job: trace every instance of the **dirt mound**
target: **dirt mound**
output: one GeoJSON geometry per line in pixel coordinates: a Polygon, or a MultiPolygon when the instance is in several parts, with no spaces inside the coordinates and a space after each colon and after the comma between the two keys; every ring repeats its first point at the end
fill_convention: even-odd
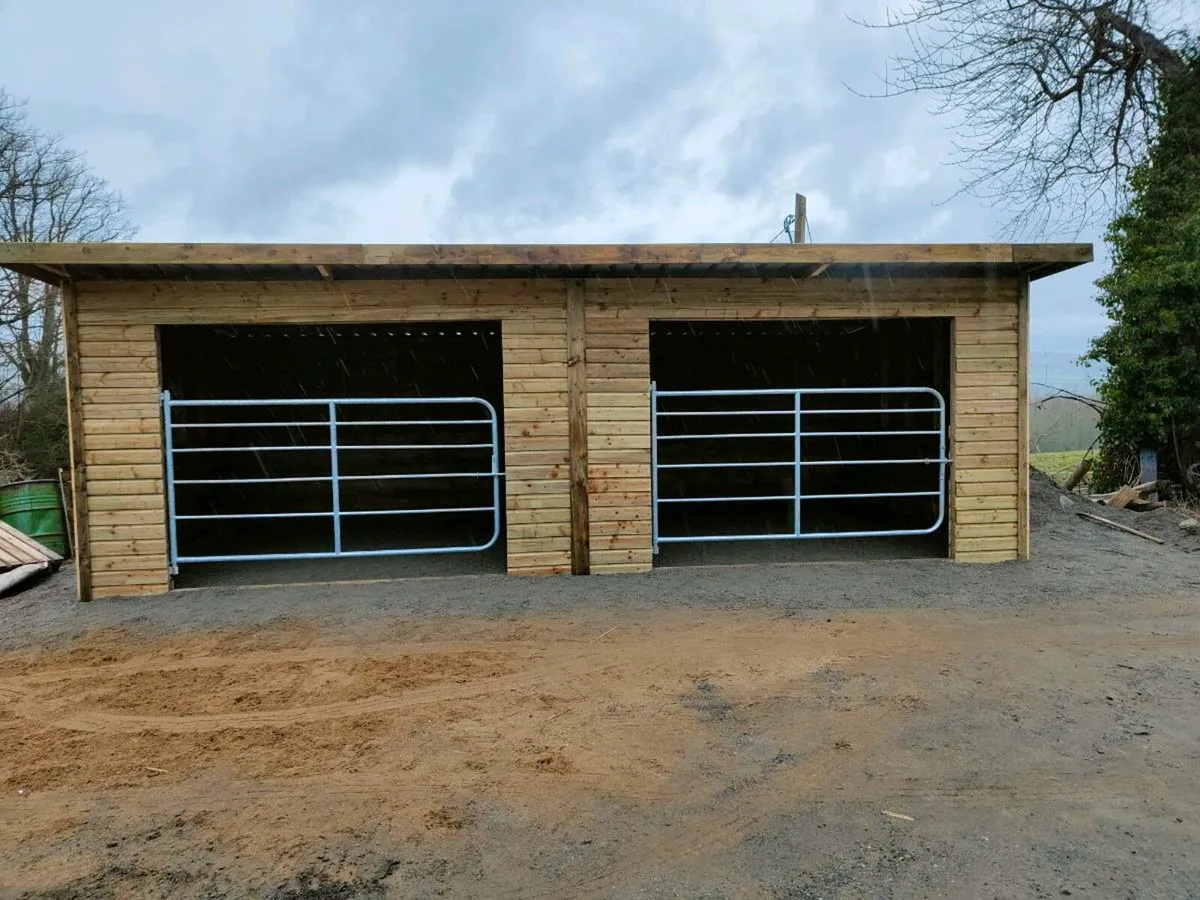
{"type": "MultiPolygon", "coordinates": [[[[1102,526],[1082,519],[1076,513],[1085,512],[1100,516],[1158,537],[1166,542],[1167,546],[1185,552],[1200,552],[1200,535],[1191,535],[1179,528],[1179,522],[1194,515],[1186,509],[1174,506],[1143,512],[1126,509],[1114,509],[1099,505],[1079,495],[1067,492],[1049,476],[1035,469],[1030,470],[1030,513],[1036,541],[1038,531],[1061,532],[1069,525],[1083,539],[1102,526]],[[1084,527],[1073,528],[1077,524],[1084,527]]],[[[1138,540],[1134,535],[1129,540],[1138,540]]]]}

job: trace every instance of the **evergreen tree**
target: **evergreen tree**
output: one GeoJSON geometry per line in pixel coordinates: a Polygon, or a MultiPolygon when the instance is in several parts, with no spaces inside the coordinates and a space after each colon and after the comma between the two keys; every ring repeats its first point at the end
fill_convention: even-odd
{"type": "Polygon", "coordinates": [[[1097,484],[1108,489],[1126,481],[1135,472],[1138,449],[1151,447],[1159,452],[1161,475],[1200,490],[1200,122],[1200,54],[1192,52],[1186,70],[1163,82],[1161,124],[1146,161],[1130,177],[1130,205],[1108,228],[1107,240],[1112,252],[1113,270],[1098,281],[1100,300],[1113,322],[1105,333],[1093,341],[1088,357],[1109,364],[1108,374],[1096,385],[1106,406],[1100,420],[1100,457],[1093,476],[1097,484]]]}

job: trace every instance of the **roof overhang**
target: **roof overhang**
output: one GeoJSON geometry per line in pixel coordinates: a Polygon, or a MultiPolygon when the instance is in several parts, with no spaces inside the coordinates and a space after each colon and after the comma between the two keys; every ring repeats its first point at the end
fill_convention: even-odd
{"type": "Polygon", "coordinates": [[[348,281],[441,278],[748,277],[992,277],[1025,275],[1037,279],[1093,260],[1092,244],[804,244],[460,245],[68,243],[0,243],[0,267],[49,283],[104,281],[142,282],[313,281],[348,281]]]}

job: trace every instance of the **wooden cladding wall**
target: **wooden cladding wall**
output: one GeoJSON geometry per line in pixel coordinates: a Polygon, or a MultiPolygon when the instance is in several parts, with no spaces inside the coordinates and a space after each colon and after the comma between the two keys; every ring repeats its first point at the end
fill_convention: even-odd
{"type": "Polygon", "coordinates": [[[870,281],[824,278],[789,280],[591,280],[587,282],[587,337],[589,493],[591,572],[645,571],[651,567],[649,387],[649,321],[656,319],[841,319],[934,316],[955,319],[954,397],[950,398],[952,418],[951,554],[962,561],[992,561],[1017,558],[1019,521],[1018,437],[1018,387],[1023,377],[1018,350],[1018,283],[1014,280],[960,279],[870,281]]]}
{"type": "Polygon", "coordinates": [[[460,282],[449,280],[417,282],[209,284],[81,284],[76,291],[82,409],[81,446],[86,472],[88,523],[92,562],[91,589],[95,597],[163,592],[168,586],[159,366],[155,326],[178,324],[321,324],[500,319],[502,326],[508,570],[515,574],[543,574],[570,571],[565,294],[562,281],[493,280],[460,282]]]}
{"type": "MultiPolygon", "coordinates": [[[[93,596],[162,592],[168,584],[156,325],[178,324],[318,324],[499,319],[502,323],[508,570],[516,575],[570,572],[571,548],[568,340],[564,281],[497,280],[345,283],[85,284],[77,286],[75,327],[82,411],[79,438],[88,496],[86,530],[91,546],[93,596]]],[[[954,317],[954,385],[952,406],[952,555],[961,560],[988,561],[1017,558],[1027,534],[1027,488],[1021,472],[1023,371],[1022,286],[1012,279],[871,280],[821,279],[592,279],[585,283],[588,558],[594,573],[640,571],[651,568],[649,385],[649,324],[652,319],[833,319],[936,316],[954,317]]]]}

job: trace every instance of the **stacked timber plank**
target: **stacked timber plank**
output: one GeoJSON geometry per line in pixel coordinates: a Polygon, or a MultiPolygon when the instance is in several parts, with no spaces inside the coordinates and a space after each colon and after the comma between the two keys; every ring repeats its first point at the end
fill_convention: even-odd
{"type": "Polygon", "coordinates": [[[1022,329],[1019,314],[1019,286],[1009,281],[1006,302],[999,302],[985,315],[959,317],[955,319],[954,342],[952,452],[953,464],[953,557],[962,561],[984,562],[1014,559],[1021,555],[1020,526],[1027,508],[1027,454],[1020,452],[1027,444],[1022,435],[1021,409],[1026,402],[1020,363],[1022,329]]]}
{"type": "Polygon", "coordinates": [[[33,564],[58,564],[62,562],[61,556],[4,522],[0,522],[0,571],[33,564]]]}
{"type": "Polygon", "coordinates": [[[62,557],[6,523],[0,521],[0,594],[6,594],[27,580],[46,572],[55,570],[61,565],[62,557]]]}
{"type": "MultiPolygon", "coordinates": [[[[648,319],[643,310],[615,309],[594,297],[608,297],[603,282],[589,282],[587,326],[588,456],[588,502],[590,525],[590,569],[592,573],[637,572],[652,568],[650,445],[650,375],[648,319]]],[[[629,286],[623,288],[643,297],[652,293],[641,281],[629,286]]]]}

